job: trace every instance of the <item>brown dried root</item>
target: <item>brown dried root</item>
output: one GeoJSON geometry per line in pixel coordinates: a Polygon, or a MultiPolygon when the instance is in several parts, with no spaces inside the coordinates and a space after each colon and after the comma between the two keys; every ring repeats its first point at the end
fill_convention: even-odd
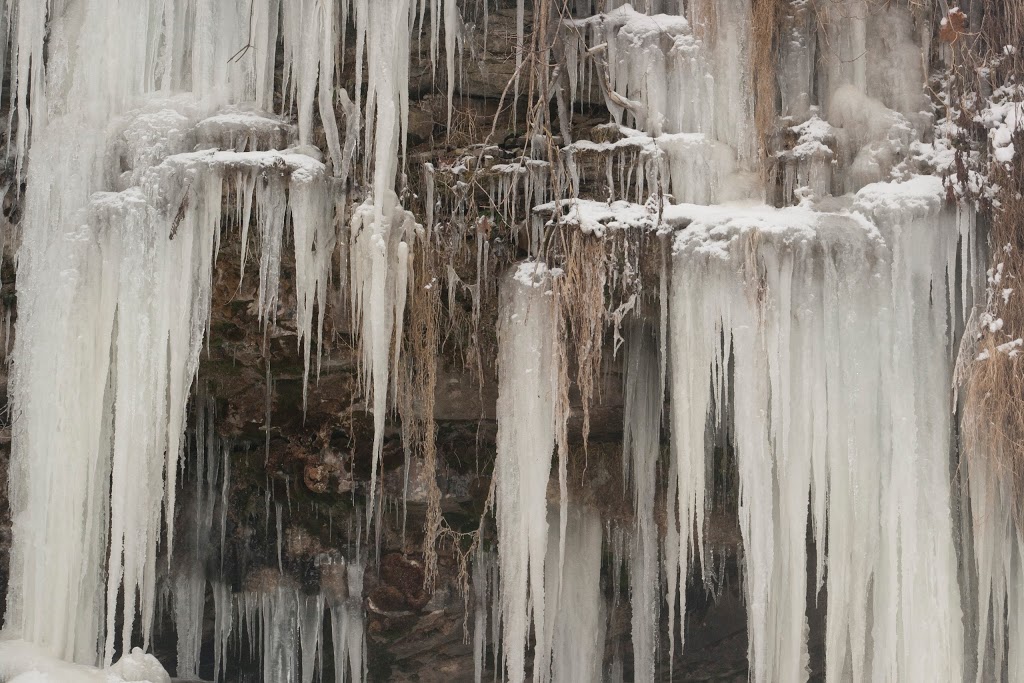
{"type": "MultiPolygon", "coordinates": [[[[1003,46],[1020,46],[1024,40],[1024,0],[995,0],[972,8],[969,15],[951,9],[939,37],[952,62],[949,74],[949,102],[968,138],[957,151],[955,185],[965,199],[978,203],[980,220],[990,224],[988,244],[991,255],[987,299],[982,310],[975,313],[965,335],[962,365],[966,366],[962,425],[964,434],[966,461],[984,458],[998,480],[1009,483],[1014,493],[1013,513],[1019,527],[1024,527],[1024,341],[1024,270],[1024,160],[1018,152],[1011,165],[1003,165],[988,158],[987,130],[974,124],[980,109],[987,104],[979,95],[1003,84],[1024,84],[1024,56],[1021,49],[1006,51],[1003,46]],[[987,178],[989,185],[979,191],[975,186],[977,178],[987,178]],[[994,199],[987,193],[995,188],[994,199]]],[[[1013,141],[1017,149],[1024,149],[1024,132],[1018,130],[1013,141]]]]}
{"type": "Polygon", "coordinates": [[[763,171],[767,171],[769,166],[765,163],[769,152],[769,143],[775,127],[776,115],[776,86],[777,44],[782,16],[782,0],[753,0],[752,13],[752,21],[753,47],[751,55],[755,101],[755,126],[758,137],[758,149],[763,171]]]}
{"type": "MultiPolygon", "coordinates": [[[[963,420],[968,459],[983,457],[992,460],[999,479],[1010,482],[1014,493],[1014,515],[1020,525],[1024,522],[1024,342],[1018,341],[1024,338],[1024,198],[1020,195],[1024,186],[1024,165],[1018,163],[1011,171],[999,170],[992,176],[1002,189],[999,207],[993,210],[990,240],[992,268],[989,277],[989,301],[978,326],[977,354],[967,381],[963,420]]],[[[1024,135],[1017,133],[1018,144],[1024,145],[1024,135]]]]}
{"type": "Polygon", "coordinates": [[[441,525],[441,493],[437,483],[436,426],[434,412],[439,335],[440,287],[434,280],[435,265],[433,246],[425,239],[417,239],[416,261],[409,300],[405,342],[406,350],[399,394],[399,407],[402,423],[403,443],[408,461],[417,456],[421,458],[428,489],[423,547],[424,563],[424,583],[429,592],[433,587],[437,576],[437,542],[441,525]]]}
{"type": "MultiPolygon", "coordinates": [[[[564,253],[563,276],[558,284],[563,322],[563,332],[560,336],[564,346],[570,342],[576,357],[576,383],[580,394],[583,416],[582,441],[587,444],[590,428],[590,409],[596,398],[596,390],[599,385],[605,327],[607,322],[606,311],[607,255],[603,238],[583,234],[577,229],[562,230],[562,248],[564,253]]],[[[569,365],[565,358],[563,368],[569,365]]]]}

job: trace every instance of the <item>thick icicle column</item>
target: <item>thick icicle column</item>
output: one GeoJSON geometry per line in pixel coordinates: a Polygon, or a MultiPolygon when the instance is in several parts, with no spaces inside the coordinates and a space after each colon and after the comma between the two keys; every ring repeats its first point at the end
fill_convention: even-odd
{"type": "Polygon", "coordinates": [[[558,358],[553,280],[559,275],[535,260],[514,267],[502,281],[499,344],[498,450],[495,475],[496,485],[495,502],[499,550],[500,594],[504,657],[510,682],[519,683],[525,680],[525,656],[532,616],[533,631],[541,651],[549,650],[545,605],[545,554],[548,546],[547,491],[556,434],[556,398],[558,394],[558,358]]]}

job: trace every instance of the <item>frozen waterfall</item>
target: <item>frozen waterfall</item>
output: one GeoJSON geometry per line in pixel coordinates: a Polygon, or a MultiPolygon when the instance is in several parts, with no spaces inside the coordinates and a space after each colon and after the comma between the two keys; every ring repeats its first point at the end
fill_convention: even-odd
{"type": "Polygon", "coordinates": [[[443,678],[549,682],[690,679],[731,595],[733,635],[750,681],[1024,683],[1024,476],[1006,416],[978,412],[979,401],[1024,385],[1024,311],[1015,319],[1024,211],[1024,69],[1020,3],[842,0],[0,0],[6,27],[0,49],[8,123],[0,200],[0,306],[9,381],[10,568],[0,644],[0,681],[167,681],[172,679],[290,683],[443,678]],[[971,373],[991,366],[994,385],[976,388],[971,373]]]}

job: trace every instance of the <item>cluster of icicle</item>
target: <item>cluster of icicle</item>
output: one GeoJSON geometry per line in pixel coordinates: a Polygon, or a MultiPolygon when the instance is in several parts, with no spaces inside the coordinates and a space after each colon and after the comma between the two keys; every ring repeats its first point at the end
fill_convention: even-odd
{"type": "MultiPolygon", "coordinates": [[[[984,639],[975,665],[970,662],[964,605],[980,604],[987,614],[990,589],[1000,615],[1015,565],[992,563],[991,552],[1017,552],[1001,537],[979,539],[983,594],[978,602],[958,573],[957,503],[953,496],[952,345],[973,292],[955,273],[977,266],[970,216],[943,207],[942,183],[932,176],[906,182],[870,185],[857,193],[849,210],[834,213],[795,208],[674,206],[666,208],[666,219],[689,224],[675,239],[668,304],[668,346],[659,350],[654,332],[637,324],[627,336],[624,458],[635,499],[636,517],[628,554],[635,680],[653,680],[659,654],[659,613],[667,605],[671,627],[684,612],[688,576],[710,570],[704,535],[713,452],[726,434],[735,449],[740,488],[739,507],[752,680],[805,680],[808,675],[808,593],[826,601],[826,680],[956,680],[988,661],[984,639]],[[668,354],[671,438],[668,525],[662,543],[654,517],[662,403],[661,354],[668,354]],[[814,586],[807,588],[807,527],[814,530],[814,586]]],[[[532,620],[535,680],[592,680],[594,633],[603,630],[606,595],[600,590],[600,524],[586,547],[576,547],[588,535],[570,523],[569,544],[558,542],[559,512],[548,512],[557,387],[552,280],[559,275],[529,261],[504,280],[499,338],[499,428],[496,486],[498,619],[503,665],[510,681],[526,680],[525,654],[532,620]],[[558,609],[559,598],[574,594],[572,609],[558,609]]],[[[1012,527],[1001,513],[988,520],[975,516],[983,533],[1007,534],[1012,527]]],[[[999,510],[979,492],[981,510],[999,510]]],[[[478,658],[487,639],[478,633],[478,658]]],[[[1018,621],[1011,611],[1011,640],[1018,621]]]]}
{"type": "MultiPolygon", "coordinates": [[[[487,637],[487,598],[491,585],[498,588],[491,617],[491,643],[499,644],[509,681],[525,681],[527,647],[532,629],[535,644],[534,681],[600,680],[606,672],[603,665],[607,614],[601,584],[602,531],[600,518],[591,510],[568,504],[564,482],[564,462],[560,469],[560,506],[548,507],[548,486],[558,433],[559,358],[554,287],[563,273],[535,260],[518,265],[502,280],[499,328],[498,454],[495,468],[497,545],[496,577],[489,568],[493,561],[480,554],[474,573],[474,589],[477,593],[475,647],[477,680],[481,677],[487,637]]],[[[657,658],[660,595],[658,530],[654,517],[656,467],[659,453],[662,392],[657,344],[651,330],[638,324],[629,342],[627,366],[625,467],[634,487],[638,524],[629,556],[635,666],[639,681],[654,676],[657,658]]]]}
{"type": "MultiPolygon", "coordinates": [[[[380,455],[392,340],[400,337],[413,219],[397,205],[394,190],[408,113],[408,38],[430,4],[437,43],[440,0],[326,1],[311,0],[70,0],[59,2],[12,1],[3,3],[10,30],[13,154],[27,187],[18,273],[19,328],[10,387],[14,414],[11,499],[15,531],[5,626],[7,634],[37,643],[58,657],[90,664],[107,663],[139,638],[150,643],[156,597],[157,555],[162,535],[168,557],[173,554],[175,495],[187,404],[209,324],[213,268],[224,222],[241,230],[243,271],[251,237],[258,246],[260,318],[269,325],[277,318],[280,269],[287,230],[294,239],[298,339],[309,376],[313,341],[321,336],[333,255],[341,238],[335,225],[348,213],[346,193],[360,141],[366,153],[367,199],[351,221],[349,264],[355,328],[362,330],[365,385],[376,415],[375,464],[380,455]],[[356,26],[356,102],[335,82],[349,24],[356,26]],[[314,147],[314,113],[326,136],[327,163],[314,147]],[[277,100],[298,121],[295,127],[273,113],[277,100]],[[334,110],[338,103],[347,120],[342,137],[334,110]]],[[[444,4],[450,66],[460,25],[452,1],[444,4]]]]}
{"type": "MultiPolygon", "coordinates": [[[[569,4],[578,18],[561,22],[556,48],[561,60],[551,77],[562,79],[557,102],[563,123],[574,106],[601,103],[611,112],[613,122],[604,128],[605,143],[573,138],[567,125],[559,129],[565,143],[561,167],[553,169],[541,158],[488,166],[489,194],[496,205],[507,206],[512,221],[520,220],[519,203],[528,215],[534,206],[555,199],[545,195],[554,177],[577,197],[588,182],[605,181],[606,193],[597,199],[644,202],[648,195],[663,192],[678,202],[705,204],[762,197],[752,87],[753,32],[750,1],[648,0],[631,4],[617,0],[582,0],[569,4]],[[598,178],[588,177],[591,157],[603,157],[598,178]]],[[[777,153],[784,203],[855,191],[867,183],[883,180],[907,155],[928,125],[921,54],[928,50],[927,22],[919,22],[904,4],[876,7],[863,0],[815,8],[807,2],[781,3],[783,34],[776,68],[781,102],[780,115],[799,144],[777,153]]],[[[461,182],[468,170],[461,161],[448,170],[461,182]]],[[[524,14],[524,2],[518,2],[517,20],[524,14]]]]}
{"type": "Polygon", "coordinates": [[[807,528],[814,529],[816,595],[825,592],[826,680],[959,680],[964,670],[964,637],[952,495],[951,347],[963,301],[955,280],[958,259],[971,253],[970,221],[941,208],[942,189],[938,178],[921,178],[907,183],[869,186],[858,194],[850,214],[816,214],[793,210],[698,217],[676,240],[669,322],[672,405],[673,458],[678,475],[679,563],[683,575],[694,561],[703,562],[706,478],[715,430],[728,430],[735,446],[739,477],[739,517],[743,540],[751,674],[754,680],[801,680],[807,677],[807,528]]]}
{"type": "MultiPolygon", "coordinates": [[[[217,438],[213,408],[199,396],[193,443],[186,465],[191,474],[186,485],[187,498],[178,505],[179,523],[184,529],[158,595],[157,609],[170,615],[177,637],[176,675],[182,679],[198,679],[208,592],[212,595],[214,680],[221,681],[234,671],[229,663],[248,659],[259,663],[263,681],[287,683],[312,683],[317,673],[323,681],[325,652],[331,652],[336,683],[365,680],[366,648],[362,602],[364,569],[357,544],[350,562],[338,551],[324,553],[315,560],[320,577],[319,592],[307,593],[278,570],[259,571],[240,593],[234,594],[224,577],[224,555],[229,501],[231,444],[217,438]],[[324,635],[324,614],[330,615],[332,642],[328,644],[324,635]]],[[[277,534],[279,562],[282,532],[279,509],[277,534]]],[[[268,496],[267,525],[270,516],[268,496]]]]}
{"type": "MultiPolygon", "coordinates": [[[[704,204],[760,198],[753,88],[752,4],[747,0],[697,0],[685,3],[653,0],[633,5],[611,0],[602,14],[576,13],[583,18],[564,21],[561,37],[567,105],[603,102],[623,130],[619,141],[599,143],[579,139],[566,147],[566,169],[576,189],[582,180],[575,158],[587,154],[607,155],[608,199],[642,199],[645,185],[653,193],[659,186],[676,201],[704,204]],[[620,179],[613,178],[613,159],[620,179]]],[[[888,3],[883,8],[862,0],[816,6],[805,2],[782,2],[778,10],[783,31],[776,68],[781,120],[790,122],[799,145],[776,153],[784,182],[783,202],[852,192],[869,183],[887,179],[929,124],[923,86],[926,77],[921,54],[927,54],[930,25],[917,19],[905,3],[888,3]]]]}
{"type": "MultiPolygon", "coordinates": [[[[659,335],[640,323],[628,331],[626,352],[624,466],[634,495],[635,519],[628,543],[634,680],[654,680],[658,662],[676,653],[688,579],[712,572],[706,533],[714,449],[727,441],[735,451],[751,680],[798,681],[809,678],[809,600],[825,602],[825,681],[1021,680],[1021,541],[1012,520],[1009,483],[996,472],[958,472],[953,379],[957,345],[977,296],[980,254],[971,210],[945,206],[943,183],[934,176],[912,177],[901,164],[929,124],[922,93],[929,34],[906,4],[875,8],[862,1],[813,11],[808,3],[788,3],[779,75],[783,109],[799,144],[778,157],[785,175],[785,210],[762,205],[699,206],[749,194],[753,139],[750,82],[750,4],[716,2],[714,30],[698,18],[707,3],[687,3],[691,16],[646,16],[625,4],[604,14],[568,22],[568,78],[573,98],[603,97],[624,137],[613,143],[576,142],[567,149],[569,175],[574,176],[573,155],[589,152],[646,156],[658,166],[636,168],[637,202],[660,174],[681,204],[664,206],[655,227],[641,207],[623,202],[573,201],[565,223],[597,233],[614,224],[677,229],[659,335]],[[664,533],[654,523],[656,462],[669,459],[664,533]],[[671,400],[668,454],[658,444],[664,388],[671,400]],[[662,610],[667,608],[670,636],[659,637],[662,610]],[[815,55],[814,44],[831,45],[836,54],[815,55]]],[[[551,422],[557,395],[553,297],[559,274],[529,261],[503,280],[499,329],[499,394],[496,484],[497,556],[478,559],[475,642],[479,681],[489,640],[508,681],[525,681],[532,630],[534,680],[616,680],[622,662],[590,638],[605,629],[610,596],[602,587],[600,523],[593,539],[579,520],[594,514],[570,504],[571,515],[549,508],[549,482],[555,435],[551,422]],[[557,605],[567,594],[575,601],[568,612],[557,605]]]]}

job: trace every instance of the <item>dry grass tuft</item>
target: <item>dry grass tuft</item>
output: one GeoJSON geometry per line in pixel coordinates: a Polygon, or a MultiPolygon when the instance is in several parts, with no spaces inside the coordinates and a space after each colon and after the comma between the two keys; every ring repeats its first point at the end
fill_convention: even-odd
{"type": "MultiPolygon", "coordinates": [[[[980,220],[989,226],[988,242],[990,257],[987,297],[966,333],[965,347],[975,344],[967,373],[963,410],[964,454],[969,466],[972,459],[985,458],[999,481],[1009,483],[1015,493],[1013,507],[1018,526],[1024,527],[1024,347],[1014,340],[1024,339],[1024,155],[1018,152],[1012,164],[999,164],[988,156],[987,130],[976,122],[989,94],[999,86],[1024,83],[1024,0],[993,0],[967,14],[952,9],[941,28],[938,36],[949,61],[949,114],[966,133],[957,152],[955,186],[966,199],[977,202],[980,220]],[[982,188],[977,188],[979,178],[987,180],[982,188]],[[1017,46],[1017,50],[1005,50],[1004,46],[1017,46]]],[[[1024,131],[1017,131],[1014,141],[1017,150],[1024,150],[1024,131]]]]}
{"type": "Polygon", "coordinates": [[[571,342],[576,361],[576,384],[580,394],[583,414],[583,444],[587,444],[590,428],[590,409],[596,398],[596,390],[600,380],[604,333],[607,320],[606,309],[607,256],[603,239],[571,229],[562,233],[565,274],[559,285],[563,317],[566,334],[562,336],[563,345],[571,342]]]}
{"type": "MultiPolygon", "coordinates": [[[[992,173],[992,179],[1005,189],[1000,195],[1000,205],[991,212],[990,248],[992,252],[988,301],[982,320],[977,346],[978,357],[984,359],[973,362],[968,380],[964,412],[964,429],[968,458],[984,457],[992,460],[999,480],[1011,483],[1014,494],[1014,513],[1019,524],[1024,524],[1024,347],[1014,346],[1012,340],[1024,338],[1024,195],[1024,165],[1019,163],[1010,169],[1001,168],[992,173]],[[984,322],[1002,320],[1001,325],[986,326],[984,322]],[[1004,290],[1013,290],[1004,298],[1004,290]]],[[[1016,143],[1024,148],[1024,134],[1018,133],[1016,143]]]]}

